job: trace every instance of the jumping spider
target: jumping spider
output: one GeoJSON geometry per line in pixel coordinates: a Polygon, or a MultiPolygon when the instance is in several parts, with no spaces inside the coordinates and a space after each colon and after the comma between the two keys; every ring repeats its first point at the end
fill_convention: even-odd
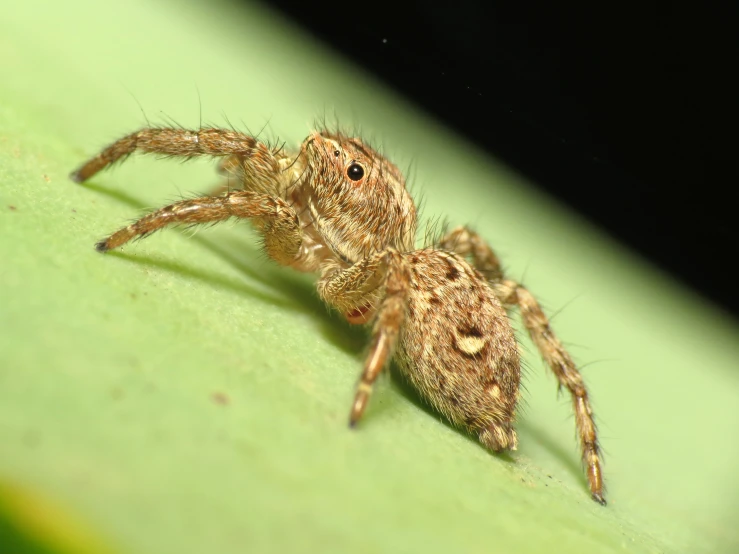
{"type": "Polygon", "coordinates": [[[504,275],[495,253],[477,233],[465,227],[456,228],[434,245],[415,250],[416,208],[398,168],[359,139],[326,130],[310,134],[294,154],[261,143],[257,138],[228,129],[144,128],[113,143],[70,175],[75,182],[83,182],[110,165],[138,151],[188,159],[197,156],[220,157],[219,171],[241,185],[237,190],[180,201],[152,212],[97,243],[96,248],[102,253],[170,225],[212,223],[235,217],[250,219],[263,238],[266,253],[279,264],[305,272],[318,273],[318,295],[353,324],[373,323],[371,344],[348,419],[352,428],[361,419],[377,378],[394,354],[404,375],[426,401],[456,425],[476,435],[482,444],[494,451],[516,450],[518,436],[513,426],[520,385],[520,356],[506,310],[518,306],[523,323],[556,378],[571,394],[584,465],[593,499],[605,505],[600,457],[595,424],[585,384],[572,359],[550,327],[540,305],[528,290],[504,275]]]}

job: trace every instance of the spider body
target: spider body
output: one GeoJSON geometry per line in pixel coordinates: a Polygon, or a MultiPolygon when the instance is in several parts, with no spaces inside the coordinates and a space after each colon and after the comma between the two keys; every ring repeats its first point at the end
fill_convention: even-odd
{"type": "Polygon", "coordinates": [[[268,146],[251,136],[227,129],[146,128],[126,136],[99,152],[70,176],[79,183],[136,151],[185,158],[197,156],[220,156],[219,171],[240,185],[238,189],[181,201],[154,211],[98,242],[97,249],[102,253],[170,225],[220,222],[233,217],[249,219],[262,236],[266,253],[279,264],[318,274],[317,290],[322,299],[355,324],[372,324],[372,339],[350,412],[351,427],[361,419],[377,378],[394,355],[403,374],[425,399],[452,422],[477,436],[482,444],[497,452],[518,446],[514,423],[520,383],[520,361],[517,345],[506,310],[518,306],[524,325],[561,385],[571,393],[584,464],[593,499],[605,505],[598,441],[587,391],[576,366],[552,330],[537,301],[523,286],[506,278],[492,249],[474,232],[464,227],[457,228],[433,245],[415,250],[416,208],[398,168],[359,139],[328,131],[313,132],[293,154],[268,146]]]}

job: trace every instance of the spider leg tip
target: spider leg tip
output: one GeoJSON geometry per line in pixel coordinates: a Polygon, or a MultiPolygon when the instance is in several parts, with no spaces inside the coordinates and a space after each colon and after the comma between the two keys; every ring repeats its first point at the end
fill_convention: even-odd
{"type": "Polygon", "coordinates": [[[107,242],[108,241],[104,240],[95,244],[95,250],[101,253],[106,253],[109,249],[108,245],[107,247],[107,242]]]}
{"type": "Polygon", "coordinates": [[[607,506],[607,502],[602,493],[593,493],[592,496],[593,500],[597,502],[603,506],[607,506]]]}
{"type": "Polygon", "coordinates": [[[81,183],[85,180],[82,175],[80,170],[76,170],[69,174],[69,179],[76,183],[81,183]]]}

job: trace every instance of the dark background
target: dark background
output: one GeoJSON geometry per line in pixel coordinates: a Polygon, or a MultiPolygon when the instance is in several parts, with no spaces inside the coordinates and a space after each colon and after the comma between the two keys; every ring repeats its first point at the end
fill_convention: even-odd
{"type": "Polygon", "coordinates": [[[739,43],[737,2],[716,5],[643,3],[638,6],[569,6],[554,2],[503,3],[460,0],[435,6],[425,2],[320,3],[279,0],[270,3],[304,28],[365,67],[438,118],[534,180],[542,189],[573,207],[603,229],[734,314],[739,316],[739,299],[735,269],[739,240],[737,225],[737,122],[739,43]]]}

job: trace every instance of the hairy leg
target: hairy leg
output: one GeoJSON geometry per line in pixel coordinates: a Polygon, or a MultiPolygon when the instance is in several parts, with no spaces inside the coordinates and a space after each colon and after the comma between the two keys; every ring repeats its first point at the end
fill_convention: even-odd
{"type": "Polygon", "coordinates": [[[279,167],[279,156],[266,145],[260,142],[254,137],[228,129],[204,128],[197,130],[163,127],[165,128],[145,128],[130,134],[116,141],[86,162],[70,175],[71,179],[77,182],[83,182],[114,163],[127,157],[135,152],[151,153],[188,159],[197,156],[234,156],[236,160],[254,160],[254,171],[259,171],[265,175],[277,174],[279,167]]]}
{"type": "Polygon", "coordinates": [[[168,226],[180,224],[197,224],[223,221],[232,217],[256,219],[265,239],[265,245],[267,252],[274,260],[283,265],[289,265],[297,254],[302,241],[302,237],[298,218],[293,209],[283,200],[279,198],[247,191],[235,191],[222,196],[202,197],[178,202],[154,211],[114,233],[95,245],[98,251],[103,252],[116,248],[138,237],[142,237],[168,226]]]}
{"type": "Polygon", "coordinates": [[[372,320],[380,300],[381,288],[386,275],[386,253],[382,253],[364,258],[346,269],[340,269],[328,267],[317,284],[318,293],[324,301],[331,305],[341,312],[348,321],[353,324],[365,324],[372,320]]]}
{"type": "Polygon", "coordinates": [[[372,341],[357,388],[349,419],[350,426],[355,426],[362,416],[365,410],[372,392],[374,383],[394,353],[400,331],[405,315],[407,296],[410,283],[410,274],[407,262],[400,253],[394,250],[389,250],[366,259],[345,270],[334,274],[319,284],[319,292],[326,301],[338,307],[361,303],[361,293],[358,298],[354,291],[365,291],[368,285],[384,277],[384,294],[376,311],[372,341]]]}
{"type": "Polygon", "coordinates": [[[526,288],[511,280],[505,280],[493,286],[496,292],[506,305],[515,305],[519,307],[523,323],[537,348],[557,378],[560,385],[565,387],[571,394],[577,430],[582,452],[582,460],[585,467],[592,497],[601,504],[606,504],[603,492],[602,464],[593,413],[585,383],[573,360],[560,341],[551,329],[548,319],[534,297],[526,288]]]}
{"type": "Polygon", "coordinates": [[[503,279],[503,274],[500,262],[494,252],[489,246],[486,241],[475,232],[465,227],[457,227],[439,241],[438,248],[454,252],[464,257],[471,257],[474,263],[475,268],[483,274],[487,281],[492,282],[497,282],[503,279]]]}
{"type": "Polygon", "coordinates": [[[571,394],[582,455],[582,460],[585,467],[589,485],[593,499],[602,504],[606,503],[603,493],[603,485],[602,465],[593,413],[584,381],[573,360],[551,328],[548,319],[535,298],[527,289],[514,281],[505,279],[498,259],[494,252],[478,234],[463,227],[454,230],[441,240],[439,246],[465,256],[471,256],[475,266],[490,282],[496,295],[506,307],[518,307],[524,324],[538,350],[558,380],[559,386],[564,386],[571,394]]]}

